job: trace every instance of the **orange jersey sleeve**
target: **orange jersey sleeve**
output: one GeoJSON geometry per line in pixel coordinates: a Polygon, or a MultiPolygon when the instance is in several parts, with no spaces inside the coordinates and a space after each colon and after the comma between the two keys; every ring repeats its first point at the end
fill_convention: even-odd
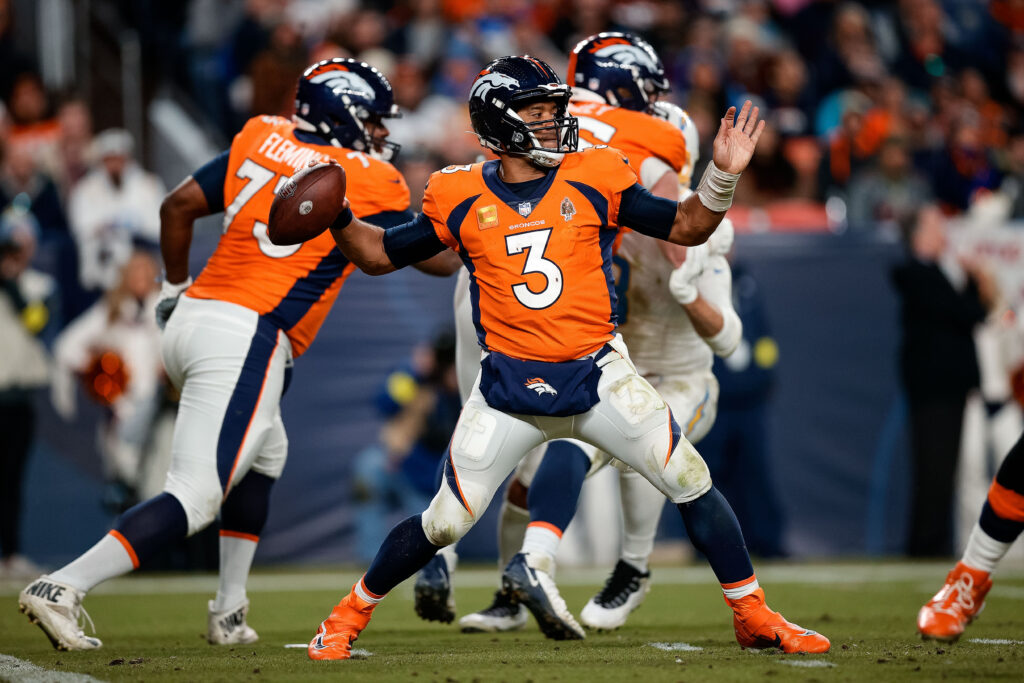
{"type": "Polygon", "coordinates": [[[225,207],[222,237],[208,262],[186,294],[194,298],[215,299],[238,304],[267,317],[288,335],[296,357],[305,351],[319,330],[344,281],[354,268],[336,247],[328,231],[301,245],[275,246],[267,237],[267,222],[274,195],[289,177],[312,161],[335,160],[346,169],[347,193],[354,213],[359,216],[409,209],[409,190],[399,172],[389,164],[351,150],[307,142],[296,138],[294,124],[280,117],[260,116],[250,119],[232,142],[224,188],[225,207]]]}
{"type": "Polygon", "coordinates": [[[572,101],[569,110],[579,121],[581,140],[591,145],[605,144],[620,150],[629,158],[631,165],[639,171],[648,158],[660,159],[678,173],[688,164],[689,156],[685,139],[681,131],[666,120],[648,114],[611,106],[601,103],[572,101]]]}

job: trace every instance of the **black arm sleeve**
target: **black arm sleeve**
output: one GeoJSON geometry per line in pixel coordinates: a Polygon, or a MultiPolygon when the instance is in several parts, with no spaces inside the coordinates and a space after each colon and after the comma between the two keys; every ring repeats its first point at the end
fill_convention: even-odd
{"type": "Polygon", "coordinates": [[[667,240],[676,216],[678,202],[653,195],[638,182],[622,192],[617,220],[618,224],[632,229],[643,234],[663,240],[667,240]]]}
{"type": "Polygon", "coordinates": [[[430,219],[424,214],[419,214],[413,220],[386,230],[383,239],[383,246],[390,261],[398,269],[427,259],[443,251],[447,248],[441,241],[436,234],[430,219]]]}
{"type": "Polygon", "coordinates": [[[363,221],[382,228],[386,230],[414,220],[416,216],[412,211],[408,210],[402,211],[386,211],[361,218],[363,221]]]}
{"type": "Polygon", "coordinates": [[[192,176],[199,185],[206,199],[211,214],[224,210],[224,187],[227,173],[230,150],[226,150],[194,172],[192,176]]]}

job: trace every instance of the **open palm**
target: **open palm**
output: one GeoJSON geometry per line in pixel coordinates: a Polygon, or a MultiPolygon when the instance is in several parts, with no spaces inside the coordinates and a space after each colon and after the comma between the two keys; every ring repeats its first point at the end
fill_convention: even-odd
{"type": "Polygon", "coordinates": [[[713,142],[713,161],[718,168],[729,173],[740,173],[746,168],[750,161],[757,143],[765,127],[765,120],[758,121],[759,108],[753,107],[751,101],[747,99],[736,117],[736,107],[730,107],[721,121],[720,127],[713,142]]]}

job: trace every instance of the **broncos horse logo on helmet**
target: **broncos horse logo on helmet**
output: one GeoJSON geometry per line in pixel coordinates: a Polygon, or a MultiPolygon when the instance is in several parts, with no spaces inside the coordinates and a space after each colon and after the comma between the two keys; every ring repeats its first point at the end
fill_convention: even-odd
{"type": "Polygon", "coordinates": [[[579,41],[569,58],[568,79],[577,91],[576,96],[582,90],[608,104],[636,111],[648,111],[655,101],[658,94],[669,91],[670,87],[662,62],[650,44],[635,35],[615,32],[604,32],[579,41]]]}
{"type": "Polygon", "coordinates": [[[492,60],[478,75],[470,90],[469,103],[470,119],[482,146],[501,154],[524,156],[539,166],[554,167],[561,163],[564,154],[576,151],[578,143],[578,121],[566,112],[571,91],[547,63],[529,56],[509,56],[492,60]],[[554,118],[527,124],[517,112],[530,104],[549,100],[557,105],[554,118]],[[545,147],[538,140],[536,133],[550,130],[556,131],[557,147],[545,147]]]}
{"type": "Polygon", "coordinates": [[[367,63],[347,58],[336,58],[319,62],[309,67],[299,80],[296,96],[296,112],[294,116],[298,129],[314,133],[333,145],[365,152],[385,161],[393,161],[400,149],[399,145],[386,139],[376,138],[367,128],[367,124],[382,126],[384,119],[401,117],[401,113],[395,103],[391,85],[381,72],[367,63]]]}

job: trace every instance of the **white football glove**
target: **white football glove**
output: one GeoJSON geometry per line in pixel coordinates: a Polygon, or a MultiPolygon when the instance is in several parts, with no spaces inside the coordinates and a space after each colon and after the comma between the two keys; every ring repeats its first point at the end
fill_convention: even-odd
{"type": "Polygon", "coordinates": [[[184,282],[176,284],[169,283],[165,280],[162,284],[158,302],[155,309],[156,321],[159,328],[163,330],[175,307],[181,294],[192,284],[193,280],[190,276],[184,282]]]}
{"type": "Polygon", "coordinates": [[[723,256],[727,255],[732,248],[735,239],[734,226],[731,220],[727,217],[723,217],[719,225],[709,238],[707,244],[709,251],[711,255],[723,256]]]}
{"type": "Polygon", "coordinates": [[[693,303],[698,296],[697,281],[707,265],[708,255],[708,246],[704,244],[693,247],[687,247],[686,258],[682,265],[675,269],[672,273],[669,280],[669,289],[674,298],[681,304],[686,305],[693,303]]]}

